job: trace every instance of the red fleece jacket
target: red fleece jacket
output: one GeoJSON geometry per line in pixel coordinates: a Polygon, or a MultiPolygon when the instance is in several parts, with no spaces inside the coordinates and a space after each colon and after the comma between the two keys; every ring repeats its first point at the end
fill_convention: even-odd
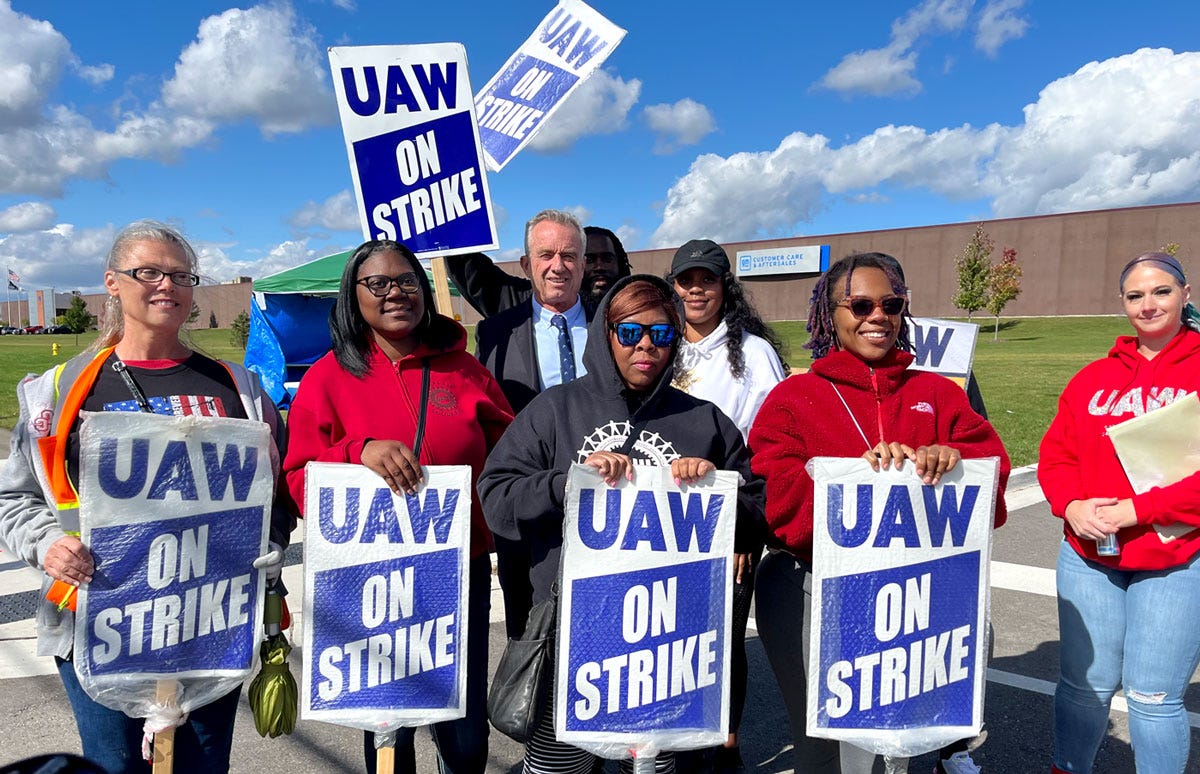
{"type": "Polygon", "coordinates": [[[804,467],[809,459],[817,456],[858,457],[883,440],[903,443],[915,448],[938,443],[956,448],[963,458],[1000,457],[1000,470],[994,526],[999,527],[1007,518],[1003,495],[1011,464],[998,435],[987,421],[970,409],[964,389],[934,373],[907,370],[913,356],[895,349],[873,367],[846,351],[835,351],[815,361],[810,372],[785,379],[769,394],[749,434],[753,471],[767,480],[766,519],[775,537],[793,554],[811,563],[813,531],[813,483],[804,467]]]}
{"type": "Polygon", "coordinates": [[[1070,501],[1097,497],[1132,498],[1138,523],[1117,533],[1122,553],[1115,557],[1098,557],[1094,541],[1077,538],[1064,519],[1064,533],[1071,546],[1084,558],[1112,567],[1131,570],[1158,570],[1183,564],[1200,550],[1200,529],[1192,531],[1176,539],[1164,542],[1152,525],[1183,524],[1200,527],[1200,472],[1175,483],[1135,495],[1107,434],[1108,428],[1196,392],[1200,385],[1200,335],[1184,327],[1152,361],[1137,353],[1137,337],[1119,336],[1107,357],[1087,365],[1070,380],[1059,400],[1058,411],[1042,441],[1039,454],[1038,478],[1053,513],[1062,518],[1070,501]]]}
{"type": "MultiPolygon", "coordinates": [[[[288,415],[289,443],[283,467],[289,490],[304,513],[304,466],[310,461],[361,464],[361,452],[368,439],[398,440],[408,445],[413,444],[419,413],[423,358],[430,358],[431,372],[429,402],[420,457],[422,465],[470,465],[475,485],[488,454],[512,420],[513,412],[493,376],[473,357],[466,352],[466,333],[459,325],[460,339],[449,350],[433,350],[423,346],[393,364],[373,342],[367,355],[369,370],[361,379],[342,369],[331,351],[306,371],[288,415]]],[[[492,542],[476,492],[472,497],[471,558],[489,552],[492,542]]]]}

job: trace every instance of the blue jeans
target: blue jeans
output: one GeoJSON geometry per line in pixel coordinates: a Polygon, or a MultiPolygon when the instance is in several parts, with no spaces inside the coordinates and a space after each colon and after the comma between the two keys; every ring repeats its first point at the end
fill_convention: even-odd
{"type": "Polygon", "coordinates": [[[1061,545],[1057,565],[1057,579],[1060,640],[1060,675],[1055,696],[1054,765],[1064,771],[1079,774],[1092,771],[1094,758],[1106,732],[1110,701],[1120,683],[1128,700],[1130,733],[1137,771],[1141,774],[1184,774],[1189,754],[1190,728],[1182,697],[1200,660],[1200,556],[1180,566],[1160,571],[1119,571],[1081,558],[1065,540],[1061,545]]]}
{"type": "MultiPolygon", "coordinates": [[[[430,729],[437,752],[439,772],[443,774],[483,774],[487,765],[489,728],[486,711],[490,623],[491,559],[485,554],[470,560],[468,589],[469,627],[467,645],[466,712],[465,718],[431,724],[430,729]]],[[[395,749],[395,773],[400,774],[416,774],[414,739],[416,728],[398,728],[395,749]]],[[[377,755],[372,732],[364,732],[364,753],[367,773],[375,774],[377,755]]]]}
{"type": "MultiPolygon", "coordinates": [[[[88,696],[78,681],[73,662],[56,658],[58,670],[74,714],[80,735],[84,756],[112,774],[145,774],[150,768],[141,755],[143,720],[106,707],[88,696]]],[[[178,774],[228,772],[235,717],[241,690],[239,686],[212,703],[188,713],[188,721],[175,730],[173,771],[178,774]]]]}

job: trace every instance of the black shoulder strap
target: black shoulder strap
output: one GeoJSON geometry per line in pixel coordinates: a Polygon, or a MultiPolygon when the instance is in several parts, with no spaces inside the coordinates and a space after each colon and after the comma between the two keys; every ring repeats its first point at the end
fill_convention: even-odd
{"type": "Polygon", "coordinates": [[[414,457],[419,460],[426,423],[431,376],[431,368],[427,357],[422,362],[422,382],[419,409],[419,417],[412,449],[414,457]]]}
{"type": "Polygon", "coordinates": [[[121,377],[137,403],[141,412],[146,413],[154,413],[140,387],[129,372],[125,363],[119,357],[112,363],[112,369],[118,373],[121,377]]]}

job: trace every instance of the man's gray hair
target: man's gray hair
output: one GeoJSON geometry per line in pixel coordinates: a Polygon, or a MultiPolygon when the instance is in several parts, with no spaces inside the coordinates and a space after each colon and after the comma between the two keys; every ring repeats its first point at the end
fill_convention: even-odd
{"type": "MultiPolygon", "coordinates": [[[[524,234],[524,256],[530,256],[530,234],[533,228],[543,221],[551,221],[571,228],[577,232],[581,253],[586,249],[586,237],[583,227],[577,218],[569,212],[553,209],[547,209],[538,213],[526,223],[524,234]]],[[[578,256],[582,260],[583,256],[578,256]]]]}

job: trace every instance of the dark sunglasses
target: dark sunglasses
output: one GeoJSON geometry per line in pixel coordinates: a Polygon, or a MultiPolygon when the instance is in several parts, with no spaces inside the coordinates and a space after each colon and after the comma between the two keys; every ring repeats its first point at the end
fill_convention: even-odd
{"type": "Polygon", "coordinates": [[[863,296],[852,296],[837,305],[848,308],[853,316],[858,319],[865,319],[871,316],[876,308],[881,309],[885,315],[892,316],[901,314],[905,307],[906,301],[905,297],[893,295],[878,300],[863,296]]]}
{"type": "Polygon", "coordinates": [[[656,347],[667,347],[672,343],[678,332],[672,325],[666,323],[647,325],[629,322],[623,322],[614,325],[610,324],[609,329],[615,333],[618,341],[621,345],[629,347],[636,346],[648,333],[652,345],[656,347]]]}
{"type": "Polygon", "coordinates": [[[371,275],[357,280],[357,284],[362,284],[376,297],[386,297],[394,284],[404,293],[410,295],[418,293],[420,287],[415,273],[409,272],[393,277],[382,275],[371,275]]]}

